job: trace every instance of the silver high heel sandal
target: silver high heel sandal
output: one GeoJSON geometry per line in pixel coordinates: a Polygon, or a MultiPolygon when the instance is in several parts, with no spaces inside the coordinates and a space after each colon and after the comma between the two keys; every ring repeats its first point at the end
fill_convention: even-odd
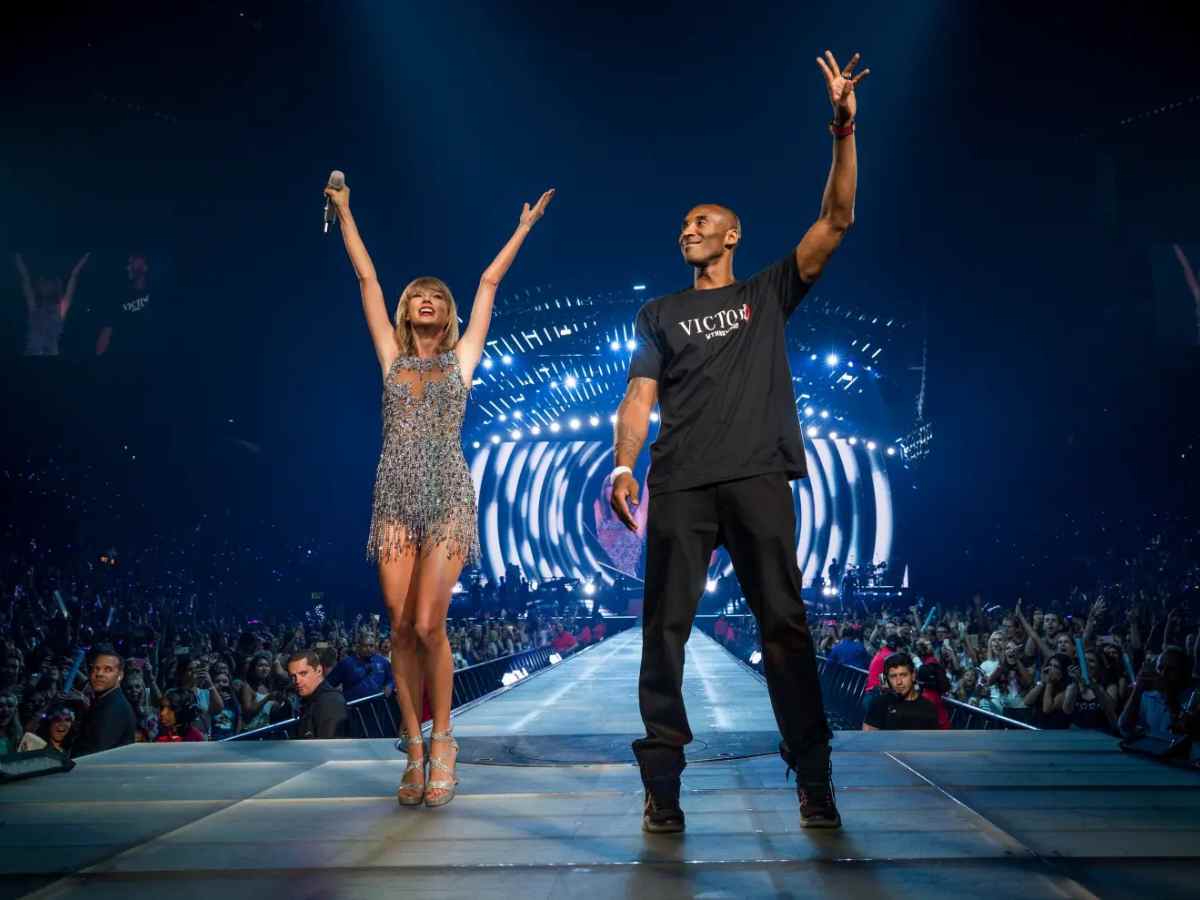
{"type": "Polygon", "coordinates": [[[400,739],[397,743],[398,747],[404,745],[411,747],[420,746],[423,754],[419,760],[410,757],[403,774],[401,783],[397,791],[397,800],[400,805],[406,807],[413,807],[420,806],[425,800],[425,792],[427,787],[426,766],[428,755],[425,751],[423,737],[419,734],[411,737],[402,732],[400,739]],[[407,783],[403,780],[410,772],[420,770],[423,776],[421,783],[407,783]]]}
{"type": "Polygon", "coordinates": [[[446,774],[449,778],[432,778],[426,782],[425,806],[432,808],[440,807],[447,804],[455,797],[458,780],[456,776],[457,754],[455,758],[455,769],[451,769],[445,762],[432,756],[432,742],[451,744],[456,752],[459,748],[450,731],[445,732],[432,732],[430,736],[431,743],[429,757],[430,775],[434,774],[435,767],[446,774]],[[432,789],[442,792],[442,796],[435,800],[429,798],[428,791],[432,789]]]}

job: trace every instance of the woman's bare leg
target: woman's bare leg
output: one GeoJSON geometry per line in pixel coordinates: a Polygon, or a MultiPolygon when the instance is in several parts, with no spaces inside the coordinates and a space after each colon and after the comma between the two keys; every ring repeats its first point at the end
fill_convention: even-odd
{"type": "MultiPolygon", "coordinates": [[[[433,718],[433,732],[443,733],[449,730],[453,688],[453,661],[445,625],[452,589],[466,561],[460,556],[447,556],[444,547],[436,546],[422,553],[414,574],[417,598],[414,626],[418,643],[423,646],[425,683],[428,687],[433,718]]],[[[456,752],[449,742],[433,741],[430,748],[431,757],[440,760],[453,770],[456,752]]],[[[427,798],[437,800],[444,791],[435,788],[427,790],[427,798]]]]}

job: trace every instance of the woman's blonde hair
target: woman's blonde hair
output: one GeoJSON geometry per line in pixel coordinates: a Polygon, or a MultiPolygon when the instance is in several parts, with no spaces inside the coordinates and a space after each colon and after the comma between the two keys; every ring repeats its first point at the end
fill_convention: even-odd
{"type": "Polygon", "coordinates": [[[396,342],[401,356],[411,356],[416,351],[412,328],[406,316],[407,303],[412,293],[418,289],[425,289],[442,293],[447,299],[449,309],[448,324],[438,347],[438,352],[445,352],[453,348],[459,340],[460,334],[457,309],[453,295],[448,286],[439,278],[428,276],[422,276],[411,281],[403,290],[398,301],[394,318],[396,342]]]}

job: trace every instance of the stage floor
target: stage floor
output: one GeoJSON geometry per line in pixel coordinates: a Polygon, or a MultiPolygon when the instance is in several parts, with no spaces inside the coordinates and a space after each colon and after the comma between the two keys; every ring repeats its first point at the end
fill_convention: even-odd
{"type": "MultiPolygon", "coordinates": [[[[128,747],[82,760],[72,773],[0,786],[0,892],[5,896],[61,897],[304,898],[409,896],[438,898],[689,897],[915,896],[967,892],[986,898],[1068,896],[1161,898],[1194,895],[1200,879],[1200,777],[1121,754],[1111,739],[1085,732],[837,733],[833,768],[845,829],[831,833],[800,830],[795,795],[777,755],[693,761],[683,778],[687,834],[651,837],[640,832],[641,790],[626,741],[636,730],[637,633],[625,633],[466,711],[456,722],[465,757],[459,798],[443,810],[399,809],[392,796],[404,763],[389,741],[276,742],[128,747]],[[559,765],[496,764],[497,758],[535,760],[558,756],[559,765]],[[566,759],[617,758],[624,741],[624,761],[570,765],[566,759]],[[576,747],[555,753],[555,740],[576,747]]],[[[726,729],[768,734],[772,723],[764,686],[710,640],[694,632],[686,687],[695,731],[719,743],[726,729]]]]}

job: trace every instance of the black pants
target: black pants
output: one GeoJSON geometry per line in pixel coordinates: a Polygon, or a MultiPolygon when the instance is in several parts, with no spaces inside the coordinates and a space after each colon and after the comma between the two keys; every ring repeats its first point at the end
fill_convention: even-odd
{"type": "MultiPolygon", "coordinates": [[[[794,543],[795,517],[792,494],[783,472],[651,496],[649,509],[639,701],[647,736],[632,745],[645,777],[677,775],[684,767],[683,747],[693,739],[682,698],[684,650],[704,588],[710,556],[719,544],[728,548],[736,574],[760,630],[765,673],[774,714],[784,742],[780,752],[791,766],[818,768],[828,763],[828,744],[832,736],[824,713],[812,637],[807,624],[794,543]]],[[[741,698],[729,696],[730,704],[741,698]]]]}

